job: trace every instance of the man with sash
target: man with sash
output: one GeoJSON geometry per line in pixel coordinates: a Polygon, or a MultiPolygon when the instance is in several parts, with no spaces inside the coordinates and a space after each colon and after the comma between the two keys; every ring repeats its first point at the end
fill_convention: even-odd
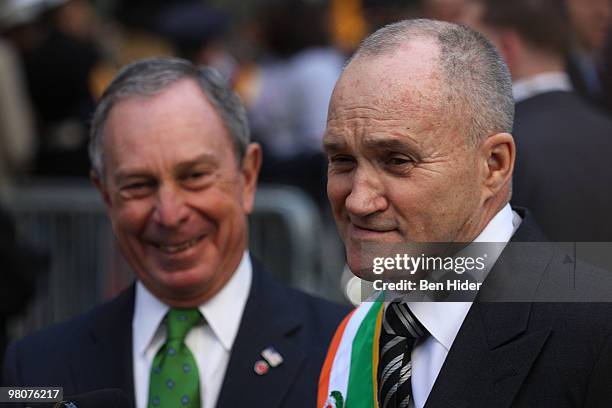
{"type": "MultiPolygon", "coordinates": [[[[549,245],[527,210],[509,207],[515,148],[512,132],[514,108],[510,73],[494,47],[481,35],[462,26],[427,20],[408,20],[386,26],[367,38],[349,61],[332,95],[323,145],[329,160],[328,194],[339,232],[345,246],[348,266],[357,277],[376,281],[381,258],[388,271],[396,271],[402,258],[389,256],[389,249],[403,245],[455,247],[453,254],[485,244],[485,265],[468,297],[441,291],[446,302],[424,302],[409,285],[426,276],[430,252],[419,250],[420,266],[414,268],[404,289],[392,285],[361,304],[337,329],[320,377],[317,406],[342,408],[437,407],[603,407],[612,405],[612,328],[610,303],[587,303],[593,299],[609,301],[612,292],[595,288],[609,288],[609,280],[598,270],[549,245]]],[[[457,272],[460,258],[449,257],[457,272]]],[[[386,283],[399,282],[394,274],[386,283]]],[[[439,292],[427,299],[440,300],[439,292]]]]}

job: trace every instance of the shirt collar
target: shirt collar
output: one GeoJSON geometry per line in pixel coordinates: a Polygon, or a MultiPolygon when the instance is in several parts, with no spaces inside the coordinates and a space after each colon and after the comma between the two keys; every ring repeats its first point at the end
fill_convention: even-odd
{"type": "Polygon", "coordinates": [[[410,310],[416,317],[419,321],[437,341],[445,347],[448,352],[472,304],[471,302],[408,302],[408,306],[410,310]]]}
{"type": "Polygon", "coordinates": [[[144,354],[151,343],[169,308],[152,294],[139,280],[136,284],[135,302],[132,326],[133,339],[135,347],[135,351],[140,355],[144,354]]]}
{"type": "Polygon", "coordinates": [[[559,71],[552,71],[534,75],[514,81],[513,86],[513,94],[515,102],[517,103],[542,93],[554,91],[571,91],[572,87],[571,82],[567,73],[559,71]]]}
{"type": "MultiPolygon", "coordinates": [[[[473,302],[407,302],[408,306],[419,321],[439,343],[449,350],[473,302]]],[[[508,203],[490,220],[487,225],[473,242],[508,242],[518,227],[521,221],[520,216],[513,211],[508,203]]]]}
{"type": "MultiPolygon", "coordinates": [[[[222,289],[213,297],[199,306],[199,310],[217,338],[226,351],[230,351],[237,334],[251,286],[252,276],[252,265],[248,251],[246,250],[236,271],[222,289]]],[[[136,353],[142,354],[146,352],[161,324],[167,312],[170,308],[153,295],[139,280],[136,284],[135,306],[132,326],[136,353]]]]}
{"type": "Polygon", "coordinates": [[[221,290],[213,297],[199,307],[202,314],[214,333],[227,352],[231,349],[237,334],[248,297],[250,291],[252,279],[252,265],[249,254],[246,250],[242,259],[235,273],[221,290]]]}
{"type": "Polygon", "coordinates": [[[508,242],[518,227],[522,219],[511,209],[510,204],[506,204],[490,221],[487,225],[473,241],[474,242],[508,242]]]}

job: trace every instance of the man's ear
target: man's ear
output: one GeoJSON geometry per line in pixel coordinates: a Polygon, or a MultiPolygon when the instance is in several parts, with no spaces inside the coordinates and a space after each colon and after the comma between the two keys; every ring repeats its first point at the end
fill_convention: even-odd
{"type": "Polygon", "coordinates": [[[500,133],[489,136],[482,144],[481,149],[484,166],[484,198],[485,200],[498,194],[505,186],[510,186],[513,172],[516,153],[515,145],[512,135],[508,133],[500,133]]]}
{"type": "Polygon", "coordinates": [[[109,194],[104,182],[97,173],[97,172],[92,169],[90,172],[90,177],[100,194],[102,200],[106,208],[110,209],[112,205],[109,194]]]}
{"type": "Polygon", "coordinates": [[[247,147],[243,160],[241,168],[241,174],[243,182],[243,208],[246,214],[250,214],[253,208],[258,178],[262,160],[262,153],[261,146],[257,143],[250,143],[247,147]]]}

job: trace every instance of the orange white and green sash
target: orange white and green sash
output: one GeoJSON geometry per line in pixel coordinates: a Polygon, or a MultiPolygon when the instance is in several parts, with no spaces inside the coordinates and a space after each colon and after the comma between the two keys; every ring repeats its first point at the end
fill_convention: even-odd
{"type": "Polygon", "coordinates": [[[365,302],[358,307],[342,321],[333,338],[320,376],[317,403],[317,408],[378,408],[377,395],[377,373],[379,342],[379,336],[384,303],[381,295],[375,301],[365,302]]]}

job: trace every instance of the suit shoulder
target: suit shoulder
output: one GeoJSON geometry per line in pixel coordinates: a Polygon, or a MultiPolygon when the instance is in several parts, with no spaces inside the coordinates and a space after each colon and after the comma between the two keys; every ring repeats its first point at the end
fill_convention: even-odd
{"type": "Polygon", "coordinates": [[[11,343],[6,352],[2,383],[10,381],[16,384],[22,381],[30,382],[48,375],[45,371],[53,370],[64,365],[72,353],[93,336],[92,328],[96,326],[116,324],[118,317],[116,313],[129,301],[130,295],[124,292],[117,297],[107,302],[97,305],[90,310],[63,322],[57,323],[16,340],[11,343]]]}
{"type": "Polygon", "coordinates": [[[590,131],[597,129],[606,130],[612,128],[612,118],[606,113],[574,93],[572,92],[556,91],[537,95],[516,104],[516,117],[519,127],[523,127],[536,126],[543,123],[554,128],[560,126],[564,126],[568,123],[579,121],[582,126],[587,125],[590,131]],[[549,117],[552,117],[559,122],[546,122],[549,117]]]}
{"type": "Polygon", "coordinates": [[[612,321],[609,317],[612,313],[612,272],[579,258],[573,263],[563,263],[570,261],[558,247],[556,254],[549,262],[545,276],[539,283],[539,289],[545,294],[555,293],[551,300],[559,299],[559,302],[535,302],[536,310],[542,310],[554,318],[560,326],[569,327],[572,331],[580,333],[593,339],[598,338],[602,340],[612,335],[612,321]]]}
{"type": "Polygon", "coordinates": [[[16,341],[20,348],[26,348],[43,349],[51,347],[56,347],[62,344],[71,343],[71,339],[75,339],[80,337],[86,335],[91,324],[95,322],[103,324],[117,319],[116,313],[121,309],[124,303],[129,300],[130,294],[126,291],[112,299],[94,306],[90,310],[75,316],[63,322],[57,323],[26,336],[16,341]]]}
{"type": "Polygon", "coordinates": [[[33,354],[42,356],[48,354],[53,349],[55,355],[61,353],[63,348],[70,347],[69,344],[74,342],[86,334],[87,323],[94,310],[89,311],[63,322],[52,324],[51,326],[41,329],[14,341],[9,348],[9,352],[19,351],[20,354],[31,355],[33,354]]]}
{"type": "Polygon", "coordinates": [[[53,370],[62,368],[68,359],[72,349],[82,342],[86,332],[88,313],[71,319],[65,322],[54,324],[46,328],[25,336],[12,342],[6,350],[4,361],[2,384],[14,386],[27,385],[37,385],[37,378],[46,378],[53,370]]]}

